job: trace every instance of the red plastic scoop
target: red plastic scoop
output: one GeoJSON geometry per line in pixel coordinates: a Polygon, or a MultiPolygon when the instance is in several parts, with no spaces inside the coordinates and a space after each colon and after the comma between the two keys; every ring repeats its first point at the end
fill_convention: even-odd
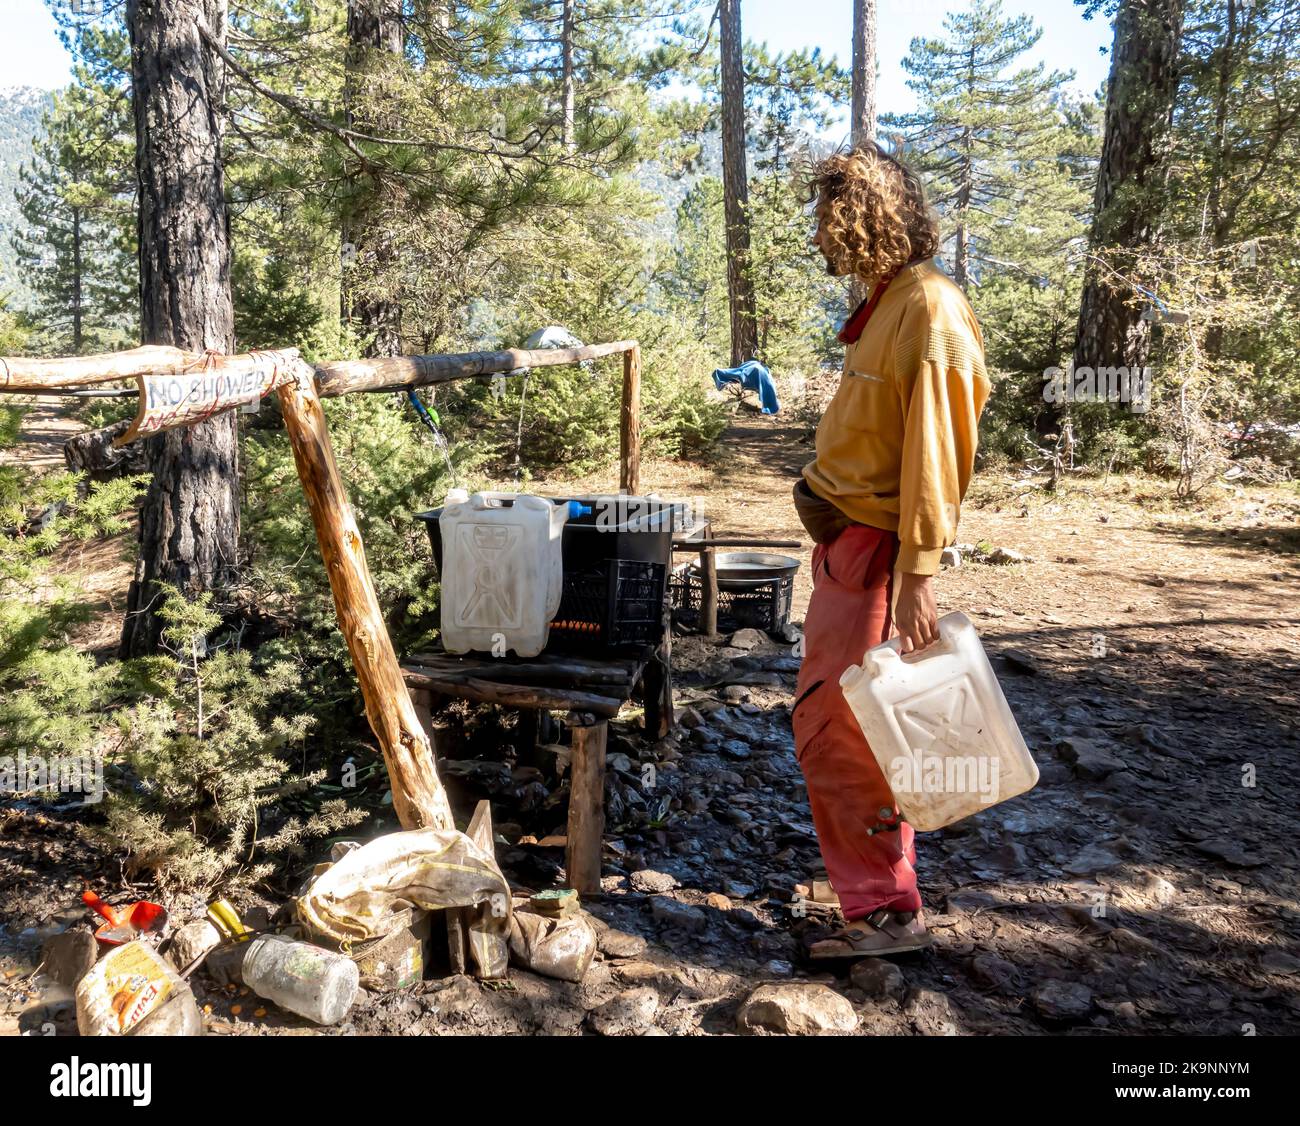
{"type": "Polygon", "coordinates": [[[83,902],[107,921],[95,930],[95,936],[99,941],[109,945],[120,945],[132,941],[141,934],[160,930],[167,922],[167,911],[160,905],[146,901],[140,901],[121,907],[114,907],[107,904],[94,892],[87,890],[82,895],[83,902]]]}

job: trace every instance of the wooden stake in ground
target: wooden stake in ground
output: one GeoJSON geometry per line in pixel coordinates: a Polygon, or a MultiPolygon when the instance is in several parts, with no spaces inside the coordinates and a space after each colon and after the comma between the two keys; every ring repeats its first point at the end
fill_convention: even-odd
{"type": "Polygon", "coordinates": [[[403,828],[455,828],[448,800],[438,778],[430,743],[407,689],[379,605],[365,557],[364,546],[338,470],[311,368],[301,362],[297,367],[297,379],[280,386],[278,393],[287,432],[333,593],[337,618],[358,676],[368,720],[382,748],[392,790],[395,811],[403,828]]]}
{"type": "Polygon", "coordinates": [[[608,725],[605,720],[589,725],[575,725],[571,727],[570,794],[567,824],[565,866],[568,884],[583,895],[600,893],[601,851],[605,820],[604,787],[608,725]]]}
{"type": "Polygon", "coordinates": [[[624,371],[620,420],[620,491],[627,494],[635,494],[639,491],[640,451],[641,446],[640,417],[641,354],[639,345],[633,344],[624,354],[624,371]]]}

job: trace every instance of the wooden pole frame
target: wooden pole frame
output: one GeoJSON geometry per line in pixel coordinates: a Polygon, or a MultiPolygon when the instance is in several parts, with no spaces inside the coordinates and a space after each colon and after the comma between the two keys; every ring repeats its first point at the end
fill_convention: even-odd
{"type": "MultiPolygon", "coordinates": [[[[379,743],[390,780],[395,811],[403,828],[455,828],[449,802],[439,779],[429,738],[400,668],[369,571],[362,538],[335,459],[321,401],[322,396],[402,389],[497,373],[514,374],[536,367],[556,366],[623,354],[624,366],[620,416],[620,492],[633,493],[639,488],[641,351],[636,340],[566,349],[519,350],[373,359],[308,365],[294,349],[275,350],[291,371],[291,378],[276,388],[287,433],[334,598],[336,614],[358,678],[369,723],[379,743]]],[[[209,361],[231,376],[265,366],[264,352],[215,357],[167,346],[147,346],[118,353],[68,358],[0,358],[0,393],[34,394],[77,393],[90,386],[158,374],[184,374],[209,361]]]]}

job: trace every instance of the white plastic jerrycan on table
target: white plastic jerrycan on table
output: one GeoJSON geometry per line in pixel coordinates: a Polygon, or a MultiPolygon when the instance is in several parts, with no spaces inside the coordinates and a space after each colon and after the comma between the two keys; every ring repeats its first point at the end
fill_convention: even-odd
{"type": "Polygon", "coordinates": [[[559,608],[563,578],[561,535],[569,514],[567,507],[533,495],[500,493],[466,494],[463,489],[450,492],[439,519],[442,548],[441,583],[441,631],[444,648],[451,653],[482,651],[502,656],[509,650],[522,657],[535,657],[547,646],[550,623],[559,608]]]}
{"type": "Polygon", "coordinates": [[[963,613],[950,613],[938,619],[940,639],[921,652],[902,656],[898,637],[868,651],[861,666],[851,665],[840,677],[840,685],[906,820],[921,832],[938,829],[1031,789],[1040,776],[972,623],[963,613]]]}

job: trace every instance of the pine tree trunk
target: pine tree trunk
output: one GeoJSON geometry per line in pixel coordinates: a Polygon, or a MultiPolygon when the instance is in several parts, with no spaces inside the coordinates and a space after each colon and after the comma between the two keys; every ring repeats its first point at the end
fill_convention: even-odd
{"type": "MultiPolygon", "coordinates": [[[[970,238],[968,216],[974,193],[974,163],[971,132],[968,128],[963,134],[962,155],[958,173],[959,185],[955,201],[958,220],[955,237],[953,272],[953,280],[964,292],[968,292],[971,278],[970,269],[970,238]]],[[[972,71],[969,86],[974,86],[973,63],[972,57],[972,71]]]]}
{"type": "Polygon", "coordinates": [[[851,95],[851,142],[854,147],[875,139],[877,126],[876,115],[877,19],[876,0],[854,0],[853,19],[853,45],[851,95]]]}
{"type": "MultiPolygon", "coordinates": [[[[128,0],[126,12],[132,48],[132,80],[137,143],[136,166],[140,196],[138,222],[143,342],[227,353],[234,351],[228,216],[224,197],[221,146],[222,67],[198,36],[197,19],[219,36],[225,35],[226,0],[128,0]]],[[[157,651],[161,633],[159,582],[171,583],[190,596],[228,586],[236,571],[239,534],[239,502],[237,420],[232,411],[192,427],[175,429],[147,440],[151,482],[140,515],[140,554],[130,591],[120,646],[123,657],[157,651]]]]}
{"type": "Polygon", "coordinates": [[[567,153],[572,154],[576,151],[576,88],[574,64],[575,0],[563,0],[561,39],[561,49],[563,104],[562,142],[567,153]]]}
{"type": "MultiPolygon", "coordinates": [[[[343,242],[351,247],[352,270],[361,278],[360,291],[346,296],[345,316],[356,324],[365,339],[364,354],[370,358],[401,355],[400,304],[385,288],[392,284],[397,253],[377,196],[380,185],[371,179],[344,221],[343,242]]],[[[379,114],[357,112],[357,100],[368,80],[365,72],[368,53],[375,50],[398,56],[404,53],[405,35],[402,19],[402,0],[348,0],[348,53],[345,98],[350,126],[362,132],[389,132],[379,114]]]]}
{"type": "MultiPolygon", "coordinates": [[[[852,147],[856,149],[876,139],[877,125],[876,106],[877,28],[877,0],[854,0],[853,18],[850,134],[852,147]]],[[[850,284],[850,309],[856,309],[868,295],[866,284],[863,280],[855,277],[850,284]]]]}
{"type": "MultiPolygon", "coordinates": [[[[1122,0],[1116,16],[1103,145],[1095,197],[1091,245],[1098,251],[1120,252],[1127,259],[1155,243],[1163,204],[1162,192],[1167,166],[1167,145],[1178,81],[1178,61],[1184,14],[1184,0],[1122,0]]],[[[1115,283],[1114,275],[1093,265],[1088,272],[1083,290],[1074,355],[1074,367],[1145,366],[1149,353],[1150,336],[1131,291],[1115,283]]],[[[1116,264],[1123,274],[1124,260],[1116,264]]]]}
{"type": "Polygon", "coordinates": [[[724,200],[731,331],[731,361],[734,366],[756,357],[757,352],[756,302],[750,270],[750,236],[748,202],[744,93],[743,43],[739,0],[720,0],[721,54],[721,100],[724,200]]]}
{"type": "Polygon", "coordinates": [[[72,215],[73,259],[73,353],[80,355],[83,343],[83,272],[81,212],[74,207],[72,215]]]}

